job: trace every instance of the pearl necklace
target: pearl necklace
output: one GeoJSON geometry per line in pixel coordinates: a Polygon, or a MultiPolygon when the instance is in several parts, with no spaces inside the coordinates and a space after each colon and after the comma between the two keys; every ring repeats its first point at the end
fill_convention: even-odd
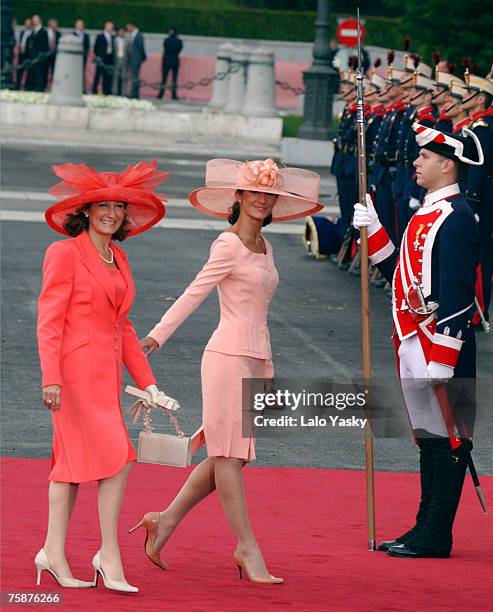
{"type": "Polygon", "coordinates": [[[110,246],[108,248],[111,254],[111,258],[109,260],[104,257],[102,253],[98,251],[102,260],[108,264],[113,264],[114,262],[114,254],[110,246]]]}

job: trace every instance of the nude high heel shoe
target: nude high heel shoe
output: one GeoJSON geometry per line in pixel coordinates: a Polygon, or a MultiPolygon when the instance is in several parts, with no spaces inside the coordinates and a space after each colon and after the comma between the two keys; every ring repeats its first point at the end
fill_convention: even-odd
{"type": "Polygon", "coordinates": [[[238,567],[240,580],[242,576],[243,569],[244,570],[248,580],[254,583],[263,584],[280,584],[284,583],[284,579],[273,576],[269,573],[261,576],[251,576],[246,568],[244,563],[237,551],[235,551],[233,555],[233,561],[236,565],[238,567]]]}
{"type": "Polygon", "coordinates": [[[93,567],[95,571],[94,582],[94,586],[97,587],[99,575],[102,577],[104,585],[107,589],[125,593],[135,593],[140,592],[138,588],[129,584],[125,580],[121,581],[110,580],[110,579],[106,577],[104,571],[101,566],[100,551],[98,551],[93,558],[92,563],[93,567]]]}
{"type": "Polygon", "coordinates": [[[157,512],[146,513],[139,523],[129,530],[130,534],[140,527],[144,527],[146,530],[146,537],[144,545],[144,551],[149,560],[165,571],[171,569],[165,562],[161,560],[159,552],[152,551],[156,540],[160,514],[157,512]]]}
{"type": "Polygon", "coordinates": [[[40,549],[35,558],[34,562],[37,569],[37,579],[36,583],[39,587],[41,580],[41,575],[43,571],[49,572],[57,581],[60,586],[70,588],[85,588],[94,587],[93,583],[72,578],[59,576],[53,569],[50,564],[49,560],[44,549],[45,548],[40,549]]]}

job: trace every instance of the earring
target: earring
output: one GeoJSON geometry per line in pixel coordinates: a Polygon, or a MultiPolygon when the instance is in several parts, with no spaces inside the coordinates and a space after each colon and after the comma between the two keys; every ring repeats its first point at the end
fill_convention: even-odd
{"type": "Polygon", "coordinates": [[[84,213],[85,217],[88,218],[88,213],[86,213],[88,212],[84,213]]]}

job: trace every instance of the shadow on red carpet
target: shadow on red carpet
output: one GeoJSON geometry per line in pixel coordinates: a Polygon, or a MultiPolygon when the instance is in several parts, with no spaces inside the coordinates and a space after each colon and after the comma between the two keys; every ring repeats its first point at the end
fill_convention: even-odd
{"type": "MultiPolygon", "coordinates": [[[[394,560],[384,553],[367,552],[365,473],[356,471],[248,467],[244,473],[253,525],[272,573],[285,578],[286,584],[278,586],[255,585],[239,579],[231,558],[235,543],[216,494],[196,508],[177,530],[161,555],[173,568],[168,573],[150,564],[143,552],[144,530],[129,535],[127,531],[145,512],[163,509],[185,480],[187,470],[137,464],[130,477],[120,523],[121,550],[128,581],[141,589],[138,595],[119,595],[102,588],[78,590],[60,588],[45,571],[40,588],[35,586],[34,555],[43,543],[47,514],[47,459],[2,459],[2,592],[60,592],[65,602],[57,609],[68,610],[220,612],[285,610],[306,611],[316,610],[339,611],[452,609],[490,610],[493,599],[493,539],[492,518],[482,513],[469,477],[466,483],[456,522],[452,559],[394,560]]],[[[419,483],[417,473],[377,473],[376,478],[377,531],[379,540],[399,535],[412,524],[416,509],[419,483]]],[[[99,545],[95,484],[82,485],[68,537],[67,552],[75,577],[91,581],[93,574],[90,562],[99,545]]],[[[481,477],[488,503],[493,506],[493,477],[481,477]]],[[[35,607],[55,609],[47,605],[35,607]]]]}

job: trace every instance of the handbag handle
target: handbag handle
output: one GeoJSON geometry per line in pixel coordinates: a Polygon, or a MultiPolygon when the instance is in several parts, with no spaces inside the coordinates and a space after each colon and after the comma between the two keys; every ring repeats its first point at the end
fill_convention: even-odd
{"type": "MultiPolygon", "coordinates": [[[[143,423],[143,431],[146,433],[152,433],[154,429],[152,423],[152,419],[150,415],[150,407],[146,405],[144,401],[138,399],[129,409],[130,413],[137,417],[139,413],[142,413],[143,423]]],[[[181,429],[175,415],[169,410],[161,408],[167,416],[170,422],[174,427],[177,437],[184,437],[184,433],[181,429]]]]}

